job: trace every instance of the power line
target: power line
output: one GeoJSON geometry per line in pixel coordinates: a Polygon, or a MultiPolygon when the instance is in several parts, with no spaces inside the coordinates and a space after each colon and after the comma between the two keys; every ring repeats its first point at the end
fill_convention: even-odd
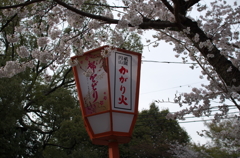
{"type": "MultiPolygon", "coordinates": [[[[234,105],[225,105],[230,109],[228,110],[235,109],[236,109],[236,106],[234,105]]],[[[218,107],[220,106],[210,106],[210,107],[206,109],[209,109],[220,108],[218,107]]],[[[220,111],[217,109],[215,110],[210,110],[213,111],[220,111]]],[[[175,112],[170,112],[173,113],[177,113],[175,112]]]]}
{"type": "MultiPolygon", "coordinates": [[[[178,122],[179,124],[186,123],[194,123],[203,122],[215,120],[213,118],[211,119],[199,120],[185,121],[178,122]]],[[[142,124],[146,123],[147,126],[148,122],[144,120],[140,120],[139,122],[139,120],[136,122],[140,123],[144,123],[142,124]]],[[[221,118],[223,119],[227,119],[234,118],[236,117],[230,117],[226,118],[221,118]]],[[[144,125],[139,125],[139,124],[136,126],[146,126],[144,125]]],[[[240,113],[238,112],[232,112],[235,113],[240,113]]],[[[164,120],[163,118],[162,120],[164,120]]]]}
{"type": "Polygon", "coordinates": [[[203,82],[197,82],[184,85],[182,85],[174,87],[163,89],[158,90],[149,92],[141,93],[139,94],[145,94],[157,92],[162,91],[173,89],[178,88],[187,87],[185,86],[191,87],[191,85],[202,83],[206,83],[207,81],[203,82]]]}
{"type": "Polygon", "coordinates": [[[215,119],[208,119],[206,120],[197,120],[189,121],[183,122],[185,121],[179,122],[178,121],[179,124],[183,123],[187,123],[200,122],[211,121],[215,119]]]}
{"type": "Polygon", "coordinates": [[[146,62],[159,63],[172,64],[198,64],[196,63],[191,63],[177,62],[163,61],[147,60],[142,60],[142,62],[146,62]]]}
{"type": "MultiPolygon", "coordinates": [[[[188,118],[198,118],[194,116],[186,117],[183,118],[188,120],[185,121],[183,120],[182,121],[177,123],[181,124],[179,123],[187,123],[202,122],[215,120],[213,118],[205,119],[203,118],[205,118],[210,116],[214,116],[214,114],[212,114],[208,116],[204,116],[200,117],[199,118],[199,119],[201,118],[204,119],[204,120],[189,120],[190,119],[188,118]]],[[[152,117],[156,117],[154,118],[159,120],[163,120],[167,119],[162,115],[152,114],[140,114],[139,118],[141,118],[141,119],[137,121],[143,123],[147,122],[145,121],[147,120],[140,120],[142,119],[150,116],[152,117]],[[164,117],[162,118],[157,118],[159,117],[164,117]]],[[[228,114],[239,114],[239,111],[234,111],[232,112],[228,112],[228,114]]],[[[233,109],[235,108],[230,108],[233,109]]],[[[232,118],[231,116],[230,118],[232,118]]]]}
{"type": "MultiPolygon", "coordinates": [[[[159,116],[156,114],[140,114],[139,117],[149,117],[147,116],[161,117],[165,115],[159,115],[159,116]]],[[[208,116],[199,116],[201,117],[192,116],[184,117],[185,119],[192,118],[202,118],[216,115],[214,114],[212,114],[208,116]]],[[[239,113],[239,111],[233,111],[231,112],[226,113],[229,114],[239,113]]],[[[218,110],[213,110],[216,111],[220,111],[218,110]]],[[[233,109],[235,108],[230,108],[233,109]]]]}
{"type": "MultiPolygon", "coordinates": [[[[188,121],[184,121],[178,122],[179,124],[182,123],[187,123],[200,122],[211,121],[215,119],[207,119],[205,120],[196,120],[188,121]]],[[[223,119],[228,119],[233,118],[235,117],[231,117],[227,118],[220,118],[223,119]]],[[[238,112],[232,112],[235,113],[240,113],[238,112]]]]}

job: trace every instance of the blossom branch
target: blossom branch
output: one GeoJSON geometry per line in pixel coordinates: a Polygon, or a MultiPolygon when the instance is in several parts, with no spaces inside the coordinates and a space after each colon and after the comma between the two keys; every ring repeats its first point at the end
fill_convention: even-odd
{"type": "MultiPolygon", "coordinates": [[[[108,24],[118,24],[119,20],[114,19],[102,16],[89,13],[84,12],[73,7],[67,4],[60,0],[54,0],[55,2],[64,7],[80,15],[84,16],[97,20],[103,21],[108,24]]],[[[176,23],[172,23],[168,21],[154,20],[150,20],[152,21],[144,22],[138,26],[139,28],[144,29],[159,29],[172,28],[176,28],[176,23]]],[[[128,24],[129,27],[134,27],[130,24],[128,24]]]]}
{"type": "Polygon", "coordinates": [[[209,74],[209,70],[208,72],[206,68],[204,68],[204,67],[198,59],[194,56],[193,57],[198,64],[201,68],[213,82],[217,84],[216,85],[224,92],[228,91],[227,90],[225,85],[224,82],[222,82],[225,88],[224,90],[223,87],[216,83],[218,83],[214,78],[215,77],[213,77],[209,74]]]}
{"type": "Polygon", "coordinates": [[[84,12],[75,8],[60,0],[54,0],[55,2],[64,7],[80,15],[84,16],[97,20],[103,21],[107,23],[116,24],[117,24],[119,20],[113,19],[107,17],[96,15],[90,13],[84,12]]]}
{"type": "MultiPolygon", "coordinates": [[[[192,41],[194,45],[214,68],[216,69],[216,71],[222,79],[223,79],[227,86],[231,87],[233,86],[237,87],[240,86],[240,80],[239,75],[240,77],[240,71],[228,60],[227,60],[225,56],[220,54],[220,52],[207,36],[198,26],[198,24],[189,19],[187,19],[184,24],[190,27],[190,33],[188,34],[186,34],[191,41],[192,39],[192,41]],[[200,35],[199,36],[200,41],[197,41],[197,42],[193,40],[196,34],[200,35]],[[205,46],[201,47],[201,42],[206,42],[209,41],[208,43],[208,47],[205,46]],[[208,56],[209,54],[213,54],[214,57],[213,58],[209,58],[208,56]],[[227,71],[229,67],[232,67],[231,73],[227,71]],[[234,78],[235,82],[233,82],[233,80],[234,78]]],[[[240,94],[240,91],[236,92],[240,94]]]]}
{"type": "Polygon", "coordinates": [[[97,6],[101,6],[109,8],[128,8],[130,7],[122,6],[111,6],[106,4],[98,3],[100,4],[88,3],[84,3],[84,5],[88,5],[97,6]]]}
{"type": "Polygon", "coordinates": [[[8,25],[17,15],[16,13],[15,15],[14,15],[8,20],[7,21],[1,28],[0,31],[1,33],[8,25]]]}
{"type": "Polygon", "coordinates": [[[169,4],[167,0],[162,0],[162,1],[164,4],[172,14],[174,14],[174,10],[172,6],[169,4]]]}

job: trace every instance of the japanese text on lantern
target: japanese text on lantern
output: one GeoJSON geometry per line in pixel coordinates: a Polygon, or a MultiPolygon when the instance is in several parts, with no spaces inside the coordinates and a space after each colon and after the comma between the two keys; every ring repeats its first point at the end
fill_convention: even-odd
{"type": "Polygon", "coordinates": [[[92,96],[94,98],[93,103],[97,101],[96,100],[98,99],[98,92],[96,87],[98,83],[99,82],[95,80],[95,77],[98,75],[96,74],[92,74],[90,77],[90,79],[92,82],[91,86],[92,88],[93,93],[92,96]]]}
{"type": "Polygon", "coordinates": [[[129,77],[125,77],[125,73],[128,73],[128,70],[124,67],[122,66],[119,70],[120,74],[122,74],[122,75],[119,79],[121,83],[120,88],[121,93],[121,97],[119,97],[119,102],[117,103],[127,105],[129,104],[126,102],[128,98],[125,96],[126,88],[124,84],[124,82],[126,82],[128,78],[129,77]]]}
{"type": "Polygon", "coordinates": [[[81,84],[81,86],[82,98],[85,109],[84,110],[86,115],[88,115],[108,110],[109,108],[108,90],[107,86],[106,86],[108,82],[107,79],[107,74],[103,67],[104,67],[104,63],[103,61],[100,53],[96,52],[96,53],[89,54],[78,58],[79,62],[78,71],[79,76],[79,80],[85,84],[81,84]]]}
{"type": "Polygon", "coordinates": [[[121,53],[116,53],[116,59],[115,57],[116,63],[116,71],[115,69],[116,75],[116,83],[115,92],[116,90],[115,99],[115,108],[117,108],[127,110],[131,110],[131,72],[131,65],[132,61],[131,60],[131,56],[121,53]]]}

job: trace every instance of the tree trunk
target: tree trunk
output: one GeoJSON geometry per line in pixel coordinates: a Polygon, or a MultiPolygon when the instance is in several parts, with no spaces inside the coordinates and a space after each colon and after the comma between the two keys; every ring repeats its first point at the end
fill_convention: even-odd
{"type": "MultiPolygon", "coordinates": [[[[225,56],[221,55],[220,50],[216,48],[216,47],[211,41],[212,46],[212,50],[211,51],[207,48],[209,47],[200,47],[200,42],[204,42],[211,39],[207,37],[205,33],[199,28],[197,23],[189,19],[187,19],[184,23],[185,26],[190,27],[190,34],[187,34],[188,38],[192,41],[194,45],[200,52],[205,58],[209,63],[215,70],[219,76],[220,76],[227,86],[231,87],[235,86],[236,87],[240,87],[240,71],[233,65],[231,61],[228,60],[225,56]],[[200,35],[199,36],[199,41],[197,42],[193,40],[196,34],[200,35]],[[213,57],[208,57],[209,54],[213,54],[215,56],[213,57]],[[231,71],[227,71],[231,66],[232,70],[231,71]]],[[[237,92],[240,94],[240,90],[238,88],[237,92]]]]}

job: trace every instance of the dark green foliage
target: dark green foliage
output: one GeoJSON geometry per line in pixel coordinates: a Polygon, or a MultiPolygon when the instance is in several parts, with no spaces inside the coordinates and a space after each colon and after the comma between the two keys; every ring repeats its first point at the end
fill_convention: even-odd
{"type": "Polygon", "coordinates": [[[168,120],[164,117],[168,114],[168,110],[164,110],[160,111],[158,107],[153,103],[152,103],[149,110],[144,110],[140,112],[135,126],[132,140],[129,144],[125,144],[121,146],[122,151],[121,152],[121,157],[142,158],[144,157],[149,158],[165,157],[165,158],[173,156],[169,151],[171,144],[177,142],[180,144],[184,144],[189,142],[189,137],[187,133],[183,130],[175,120],[168,120]]]}
{"type": "Polygon", "coordinates": [[[20,106],[19,108],[19,104],[21,101],[21,89],[22,89],[19,83],[19,79],[18,81],[16,77],[10,80],[8,79],[1,79],[0,82],[0,128],[0,153],[1,157],[6,157],[10,153],[18,153],[21,149],[21,144],[17,143],[23,138],[22,133],[22,132],[26,130],[26,129],[19,127],[16,126],[17,122],[16,120],[20,118],[23,113],[23,111],[20,106]],[[13,101],[15,100],[16,102],[13,101]]]}
{"type": "MultiPolygon", "coordinates": [[[[85,130],[77,100],[73,96],[71,91],[63,88],[59,88],[46,95],[49,87],[36,80],[34,86],[31,85],[32,81],[34,75],[30,75],[30,70],[8,79],[0,79],[1,88],[0,95],[1,118],[0,122],[1,126],[0,131],[0,153],[1,157],[41,157],[52,158],[57,157],[90,158],[107,157],[108,153],[107,146],[98,146],[92,144],[85,130]]],[[[170,153],[168,153],[170,142],[178,141],[180,143],[187,143],[189,139],[185,131],[182,130],[176,121],[165,119],[165,115],[169,112],[166,110],[160,111],[153,103],[148,110],[140,112],[133,135],[132,141],[128,144],[120,145],[120,149],[121,157],[171,157],[170,153]]]]}
{"type": "Polygon", "coordinates": [[[48,87],[37,83],[33,86],[30,84],[25,84],[24,82],[29,83],[33,82],[27,70],[25,73],[22,73],[9,79],[1,79],[0,82],[1,87],[0,96],[0,126],[1,124],[0,133],[0,153],[1,157],[33,157],[40,156],[42,151],[47,144],[49,140],[56,132],[61,126],[62,122],[71,119],[69,118],[75,116],[70,113],[66,112],[75,110],[78,111],[78,117],[80,114],[76,104],[76,100],[72,96],[70,91],[60,88],[47,96],[43,93],[48,87]],[[28,90],[31,86],[31,91],[28,90]]]}

